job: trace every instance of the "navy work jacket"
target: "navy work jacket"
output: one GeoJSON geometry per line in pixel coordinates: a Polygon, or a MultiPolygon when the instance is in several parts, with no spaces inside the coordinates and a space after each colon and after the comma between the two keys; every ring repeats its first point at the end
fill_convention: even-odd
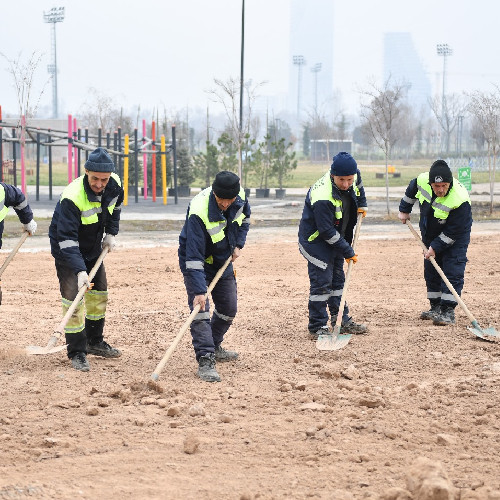
{"type": "MultiPolygon", "coordinates": [[[[201,217],[190,212],[191,204],[188,208],[185,223],[180,233],[178,254],[180,268],[185,278],[187,287],[197,295],[205,294],[207,290],[207,279],[211,280],[231,255],[236,247],[243,248],[245,244],[250,222],[251,209],[247,198],[243,199],[238,195],[235,200],[225,212],[220,211],[213,192],[210,192],[208,206],[208,221],[213,222],[226,220],[226,225],[223,238],[219,241],[214,243],[201,217]],[[241,212],[245,216],[241,225],[234,221],[241,212]]],[[[224,272],[223,277],[233,274],[233,268],[231,263],[224,272]]]]}
{"type": "MultiPolygon", "coordinates": [[[[20,189],[12,185],[4,183],[0,183],[4,187],[5,196],[0,211],[4,207],[13,207],[19,219],[22,224],[28,224],[33,218],[33,213],[24,195],[20,189]]],[[[2,217],[0,221],[0,249],[2,246],[2,237],[4,229],[4,217],[2,217]]]]}

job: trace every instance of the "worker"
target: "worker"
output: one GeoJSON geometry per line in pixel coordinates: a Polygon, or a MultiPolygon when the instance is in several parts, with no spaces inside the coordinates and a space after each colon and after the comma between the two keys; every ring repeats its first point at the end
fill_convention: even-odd
{"type": "Polygon", "coordinates": [[[88,290],[64,328],[68,355],[74,369],[82,371],[90,371],[87,354],[111,358],[121,357],[121,352],[104,341],[103,333],[108,295],[106,271],[103,262],[98,269],[91,285],[88,274],[95,264],[104,248],[111,252],[115,246],[115,238],[119,230],[120,212],[124,194],[119,177],[114,172],[114,163],[105,149],[99,147],[90,154],[85,164],[85,174],[77,178],[64,189],[55,209],[49,229],[49,236],[61,292],[64,314],[68,309],[84,285],[88,290]]]}
{"type": "Polygon", "coordinates": [[[471,229],[473,221],[469,194],[464,186],[453,176],[448,164],[440,159],[434,162],[429,171],[421,174],[416,178],[411,180],[399,205],[399,218],[403,224],[409,219],[414,204],[418,201],[420,206],[420,229],[423,243],[429,248],[424,254],[424,274],[427,290],[427,297],[430,303],[430,309],[421,313],[420,318],[426,320],[432,320],[435,325],[451,325],[455,323],[454,309],[458,305],[456,300],[429,259],[433,257],[459,296],[464,286],[464,276],[471,229]]]}
{"type": "MultiPolygon", "coordinates": [[[[327,306],[330,313],[331,324],[335,325],[339,310],[345,279],[343,267],[344,261],[356,263],[358,257],[351,246],[353,231],[357,221],[357,214],[361,213],[364,218],[367,213],[367,204],[360,171],[354,158],[348,152],[339,152],[333,159],[330,170],[314,183],[307,193],[299,228],[299,251],[307,261],[310,289],[308,305],[309,315],[308,332],[313,339],[329,332],[327,306]]],[[[359,334],[368,332],[366,325],[357,323],[353,320],[345,303],[340,329],[340,333],[359,334]]]]}
{"type": "Polygon", "coordinates": [[[0,182],[0,249],[2,246],[2,239],[4,228],[4,220],[8,213],[9,207],[12,207],[16,213],[23,227],[23,231],[27,232],[31,236],[35,234],[37,228],[37,224],[33,217],[32,211],[24,195],[20,189],[12,185],[0,182]]]}
{"type": "Polygon", "coordinates": [[[183,275],[191,312],[198,304],[201,308],[190,325],[192,341],[198,366],[198,376],[204,381],[218,383],[221,379],[216,368],[216,362],[233,361],[238,358],[238,352],[226,350],[221,344],[236,315],[237,307],[237,285],[232,263],[239,257],[244,246],[249,228],[251,209],[244,191],[240,186],[240,178],[230,171],[221,171],[216,175],[212,186],[203,190],[192,199],[188,208],[185,223],[180,234],[178,254],[180,267],[183,275]],[[214,305],[214,310],[210,319],[209,300],[206,296],[208,286],[218,271],[231,256],[231,262],[213,288],[211,295],[214,305]]]}

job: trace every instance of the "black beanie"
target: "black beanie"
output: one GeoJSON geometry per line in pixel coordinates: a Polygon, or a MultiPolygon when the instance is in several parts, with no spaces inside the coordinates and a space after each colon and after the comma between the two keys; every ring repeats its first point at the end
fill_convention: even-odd
{"type": "Polygon", "coordinates": [[[110,156],[104,148],[99,147],[92,152],[85,163],[84,167],[88,170],[94,172],[114,172],[114,164],[110,156]]]}
{"type": "Polygon", "coordinates": [[[447,163],[443,160],[436,160],[432,165],[429,172],[429,183],[452,183],[453,176],[451,171],[447,163]]]}
{"type": "Polygon", "coordinates": [[[345,152],[339,152],[335,157],[334,155],[330,171],[331,175],[342,177],[342,176],[346,176],[355,175],[357,172],[357,164],[353,157],[349,153],[345,152]]]}
{"type": "Polygon", "coordinates": [[[225,199],[232,199],[236,197],[240,191],[240,186],[239,177],[232,172],[228,171],[220,171],[216,176],[214,181],[212,185],[212,190],[218,198],[225,199]]]}

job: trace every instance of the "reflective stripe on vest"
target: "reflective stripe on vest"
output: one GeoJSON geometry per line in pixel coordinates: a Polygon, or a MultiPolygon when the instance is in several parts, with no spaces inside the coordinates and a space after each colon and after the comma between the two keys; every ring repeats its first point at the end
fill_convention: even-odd
{"type": "Polygon", "coordinates": [[[445,197],[437,197],[432,201],[433,192],[429,182],[429,172],[420,174],[417,178],[417,188],[418,188],[416,196],[420,203],[428,202],[431,206],[434,212],[434,216],[439,219],[443,220],[447,219],[448,215],[452,210],[457,208],[466,202],[470,204],[470,198],[467,190],[457,179],[453,178],[453,186],[445,197]]]}
{"type": "MultiPolygon", "coordinates": [[[[92,202],[88,200],[85,190],[83,182],[85,174],[76,179],[65,188],[61,196],[61,201],[64,199],[69,199],[79,208],[81,215],[81,222],[85,225],[93,224],[98,222],[98,214],[102,212],[102,206],[101,202],[92,202]]],[[[107,208],[111,215],[113,212],[118,198],[116,196],[111,202],[107,208]]],[[[121,187],[121,184],[119,176],[112,172],[111,176],[121,187]]]]}
{"type": "MultiPolygon", "coordinates": [[[[224,219],[213,222],[210,221],[208,217],[208,211],[210,195],[212,191],[212,187],[208,187],[193,198],[190,204],[189,217],[192,215],[197,215],[203,222],[207,231],[210,236],[213,243],[215,244],[223,240],[225,236],[224,231],[228,222],[224,219]]],[[[240,227],[245,217],[243,211],[243,207],[241,207],[236,214],[233,223],[237,223],[240,227]]],[[[239,196],[245,201],[245,194],[244,189],[240,189],[239,196]]]]}
{"type": "MultiPolygon", "coordinates": [[[[335,211],[335,219],[342,219],[342,200],[333,198],[332,193],[332,182],[330,172],[327,172],[323,177],[316,181],[314,185],[311,187],[310,194],[311,206],[318,201],[329,201],[333,204],[335,211]]],[[[357,174],[355,174],[352,186],[356,196],[359,197],[360,193],[358,186],[356,185],[357,179],[357,174]]],[[[309,236],[308,241],[311,242],[319,236],[319,231],[315,231],[312,235],[309,236]]]]}
{"type": "Polygon", "coordinates": [[[0,222],[4,220],[8,213],[8,207],[5,206],[5,189],[3,185],[0,185],[0,222]]]}

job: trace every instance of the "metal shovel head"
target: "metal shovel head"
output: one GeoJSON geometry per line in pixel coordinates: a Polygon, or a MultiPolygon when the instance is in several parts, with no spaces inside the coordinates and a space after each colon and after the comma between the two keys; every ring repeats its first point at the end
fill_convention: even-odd
{"type": "Polygon", "coordinates": [[[482,328],[474,325],[472,326],[467,327],[473,334],[482,339],[491,342],[495,341],[493,337],[499,338],[500,334],[496,329],[492,327],[488,328],[482,328]]]}
{"type": "Polygon", "coordinates": [[[327,334],[319,335],[316,343],[316,347],[318,350],[325,351],[339,350],[347,345],[352,335],[350,334],[327,334]]]}
{"type": "Polygon", "coordinates": [[[67,347],[67,344],[59,346],[51,347],[44,346],[46,347],[36,346],[30,346],[26,347],[26,350],[27,354],[32,355],[42,355],[55,353],[59,352],[67,347]]]}

